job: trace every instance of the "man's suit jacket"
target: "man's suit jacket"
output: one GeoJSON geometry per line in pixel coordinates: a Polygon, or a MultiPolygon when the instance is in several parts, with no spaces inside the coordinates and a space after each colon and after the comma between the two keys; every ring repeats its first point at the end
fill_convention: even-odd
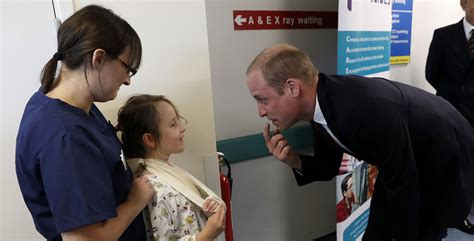
{"type": "Polygon", "coordinates": [[[460,22],[444,27],[435,30],[428,54],[425,73],[427,81],[436,89],[438,95],[446,99],[465,116],[474,128],[474,63],[469,53],[468,44],[463,25],[463,19],[460,22]]]}
{"type": "MultiPolygon", "coordinates": [[[[365,235],[374,240],[389,236],[412,238],[417,235],[420,218],[429,218],[444,226],[453,226],[462,222],[469,212],[471,205],[471,192],[474,181],[473,177],[474,145],[474,133],[468,122],[445,100],[420,89],[396,82],[380,78],[369,78],[357,76],[330,76],[320,73],[317,88],[317,98],[329,128],[342,144],[352,151],[352,155],[378,167],[379,171],[372,200],[369,222],[365,235]]],[[[311,121],[314,137],[314,156],[300,156],[302,160],[302,175],[294,172],[299,186],[317,180],[331,180],[338,172],[343,150],[328,134],[320,124],[311,121]]]]}

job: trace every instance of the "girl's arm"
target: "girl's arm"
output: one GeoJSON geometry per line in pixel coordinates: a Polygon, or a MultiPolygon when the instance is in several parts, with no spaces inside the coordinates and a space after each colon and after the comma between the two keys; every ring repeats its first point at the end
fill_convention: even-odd
{"type": "Polygon", "coordinates": [[[157,182],[154,183],[156,193],[151,203],[148,204],[149,216],[150,220],[145,220],[151,224],[151,230],[148,230],[156,240],[170,240],[185,241],[191,240],[202,241],[209,241],[213,240],[224,230],[225,220],[225,212],[221,209],[215,214],[210,217],[202,231],[199,227],[199,222],[205,222],[199,214],[200,210],[190,201],[170,187],[157,182]]]}

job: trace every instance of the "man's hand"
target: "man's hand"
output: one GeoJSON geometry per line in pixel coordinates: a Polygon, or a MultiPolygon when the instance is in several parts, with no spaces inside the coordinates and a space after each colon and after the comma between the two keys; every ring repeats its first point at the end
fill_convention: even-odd
{"type": "Polygon", "coordinates": [[[264,127],[263,134],[265,141],[267,147],[270,153],[277,159],[283,162],[292,168],[300,170],[302,169],[301,161],[299,157],[292,149],[282,134],[277,129],[274,135],[270,137],[270,124],[266,123],[264,127]]]}

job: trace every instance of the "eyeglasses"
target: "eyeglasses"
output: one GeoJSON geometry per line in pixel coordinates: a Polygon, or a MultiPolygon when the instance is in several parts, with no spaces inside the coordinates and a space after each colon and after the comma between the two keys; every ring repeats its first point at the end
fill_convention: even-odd
{"type": "Polygon", "coordinates": [[[127,69],[128,73],[128,77],[130,78],[136,74],[138,69],[134,68],[126,63],[117,56],[116,58],[118,59],[123,66],[127,69]]]}

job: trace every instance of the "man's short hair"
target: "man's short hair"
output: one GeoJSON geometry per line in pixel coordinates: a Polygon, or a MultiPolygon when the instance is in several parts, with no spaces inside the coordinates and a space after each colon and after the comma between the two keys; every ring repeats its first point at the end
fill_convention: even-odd
{"type": "Polygon", "coordinates": [[[247,75],[256,70],[260,70],[265,80],[269,85],[277,88],[281,94],[284,94],[282,90],[286,80],[292,78],[300,79],[304,84],[313,84],[319,71],[314,66],[309,57],[301,50],[289,44],[279,44],[265,49],[259,53],[248,67],[246,73],[247,75]]]}

